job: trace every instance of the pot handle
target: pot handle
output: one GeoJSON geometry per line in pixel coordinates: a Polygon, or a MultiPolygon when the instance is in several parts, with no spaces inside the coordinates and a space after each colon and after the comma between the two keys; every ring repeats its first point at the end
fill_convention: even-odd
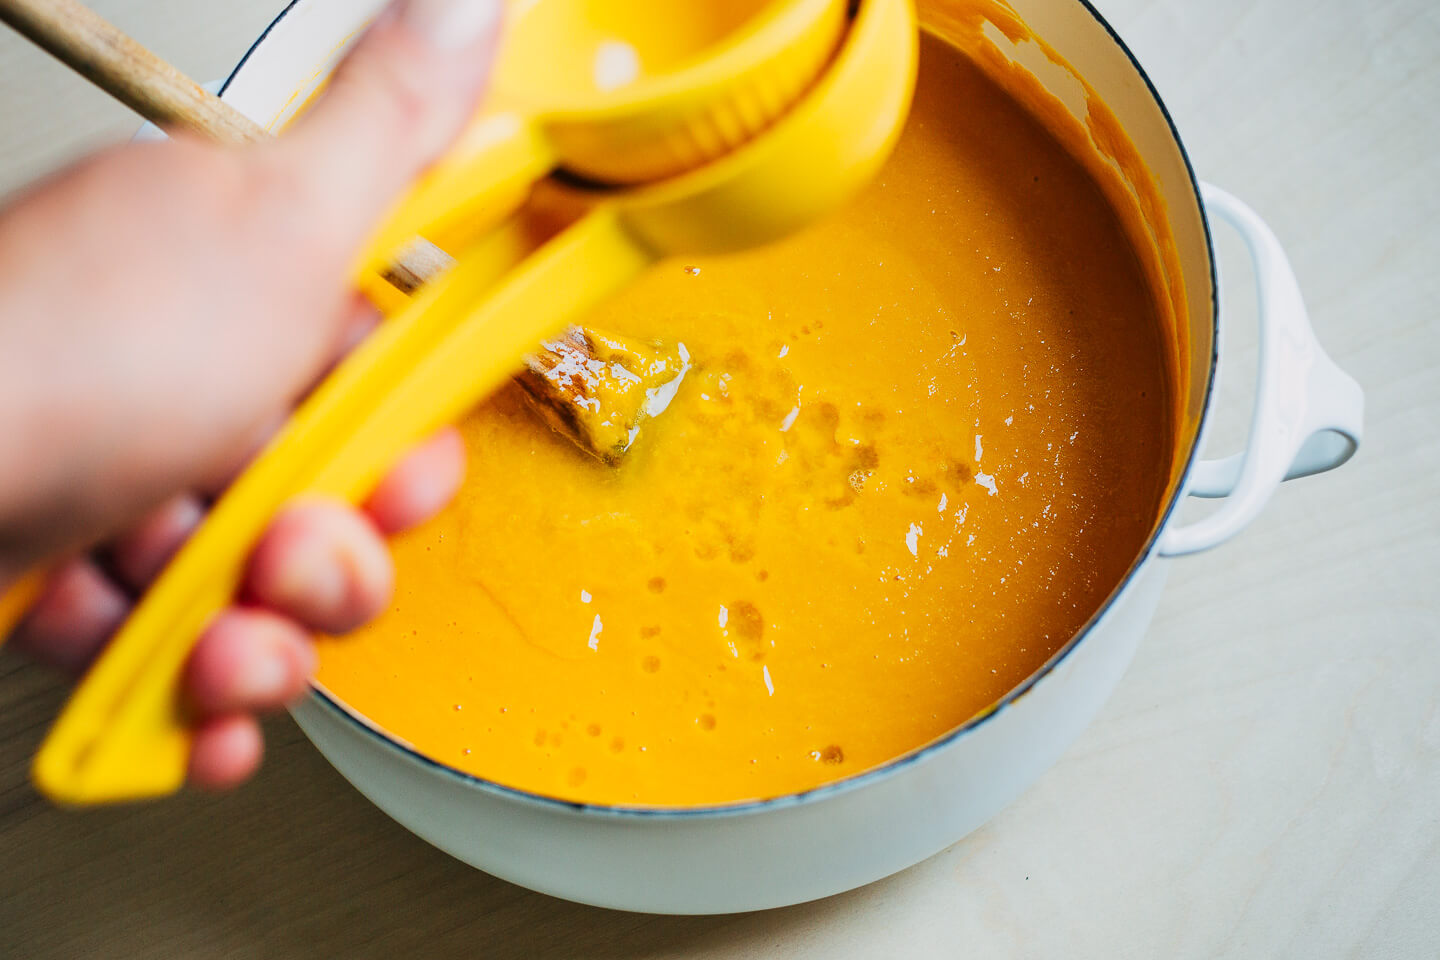
{"type": "Polygon", "coordinates": [[[1257,516],[1281,481],[1328,471],[1342,465],[1354,455],[1361,440],[1364,400],[1360,385],[1331,360],[1315,338],[1294,272],[1276,236],[1254,211],[1232,195],[1210,184],[1200,185],[1207,213],[1224,220],[1240,233],[1253,260],[1259,303],[1260,349],[1255,406],[1245,452],[1220,459],[1197,461],[1187,482],[1187,495],[1227,500],[1215,513],[1191,525],[1166,528],[1159,541],[1158,554],[1169,557],[1191,554],[1218,545],[1238,533],[1257,516]]]}

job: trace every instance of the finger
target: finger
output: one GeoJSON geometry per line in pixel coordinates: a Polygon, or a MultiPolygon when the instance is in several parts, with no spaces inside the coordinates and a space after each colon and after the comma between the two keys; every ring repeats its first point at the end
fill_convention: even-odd
{"type": "Polygon", "coordinates": [[[308,635],[293,621],[266,610],[237,608],[222,612],[207,629],[187,661],[184,683],[191,705],[202,717],[279,709],[302,694],[316,666],[316,655],[308,635]]]}
{"type": "Polygon", "coordinates": [[[201,789],[220,790],[233,788],[249,778],[259,766],[263,753],[263,740],[258,722],[249,714],[234,714],[202,721],[194,732],[189,763],[188,782],[201,789]]]}
{"type": "MultiPolygon", "coordinates": [[[[285,411],[267,419],[248,436],[235,453],[223,460],[219,469],[199,483],[198,488],[202,494],[213,499],[217,497],[243,473],[288,421],[291,412],[285,411]]],[[[303,390],[302,395],[308,395],[331,372],[337,364],[366,338],[379,325],[380,313],[362,295],[356,294],[346,308],[340,322],[333,352],[327,363],[316,372],[311,384],[303,390]]]]}
{"type": "Polygon", "coordinates": [[[186,494],[174,497],[142,518],[136,525],[116,540],[107,550],[110,569],[123,587],[135,592],[144,590],[204,518],[204,506],[196,496],[186,494]]]}
{"type": "Polygon", "coordinates": [[[460,432],[452,427],[442,430],[410,452],[379,485],[366,502],[365,509],[380,531],[386,534],[394,534],[424,522],[445,507],[455,495],[463,480],[466,464],[464,445],[460,432]]]}
{"type": "Polygon", "coordinates": [[[349,354],[365,340],[379,324],[381,317],[379,310],[362,294],[355,292],[344,309],[338,328],[338,332],[333,352],[326,365],[318,371],[314,380],[305,392],[306,396],[317,388],[349,354]]]}
{"type": "Polygon", "coordinates": [[[38,661],[77,675],[85,670],[109,637],[117,630],[129,612],[130,603],[125,593],[88,558],[67,563],[52,575],[39,599],[14,634],[13,645],[38,661]]]}
{"type": "Polygon", "coordinates": [[[340,234],[360,240],[396,195],[449,145],[472,114],[488,74],[502,6],[499,0],[399,0],[379,19],[337,70],[325,95],[272,150],[286,168],[309,171],[317,195],[330,199],[329,213],[340,234]]]}
{"type": "Polygon", "coordinates": [[[390,557],[379,531],[370,519],[352,508],[328,502],[312,502],[289,508],[276,519],[251,556],[243,591],[245,599],[292,618],[310,630],[338,634],[355,628],[378,613],[388,600],[394,580],[390,557]]]}
{"type": "Polygon", "coordinates": [[[213,499],[217,498],[256,458],[285,425],[289,417],[289,412],[285,411],[267,418],[249,432],[230,454],[223,458],[216,469],[199,480],[196,487],[203,496],[213,499]]]}
{"type": "Polygon", "coordinates": [[[366,297],[357,293],[348,307],[340,328],[340,336],[337,344],[334,363],[337,363],[363,342],[378,325],[381,318],[380,313],[366,297]]]}

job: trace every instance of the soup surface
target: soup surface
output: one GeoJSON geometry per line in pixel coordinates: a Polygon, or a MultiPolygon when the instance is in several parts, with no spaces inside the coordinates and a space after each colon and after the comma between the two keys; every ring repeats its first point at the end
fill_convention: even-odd
{"type": "Polygon", "coordinates": [[[862,771],[930,741],[984,710],[1034,671],[1093,615],[1140,551],[1157,515],[1172,445],[1164,340],[1153,297],[1118,218],[1080,166],[1031,117],[952,47],[926,39],[914,112],[895,156],[867,192],[840,215],[777,247],[736,257],[665,263],[586,323],[622,335],[684,343],[693,365],[669,409],[645,429],[620,469],[599,465],[539,423],[512,385],[463,423],[470,453],[470,480],[451,509],[395,544],[400,579],[392,611],[358,635],[323,643],[320,682],[360,713],[440,762],[528,791],[589,802],[654,805],[722,803],[794,792],[862,771]]]}

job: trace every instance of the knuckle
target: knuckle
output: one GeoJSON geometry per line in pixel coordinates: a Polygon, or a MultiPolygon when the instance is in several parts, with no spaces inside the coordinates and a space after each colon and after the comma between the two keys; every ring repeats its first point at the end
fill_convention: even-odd
{"type": "Polygon", "coordinates": [[[420,134],[431,110],[433,96],[427,93],[423,65],[417,64],[393,45],[386,44],[366,49],[346,63],[335,80],[335,93],[349,102],[357,113],[363,113],[363,119],[355,120],[378,132],[373,144],[378,147],[420,134]]]}

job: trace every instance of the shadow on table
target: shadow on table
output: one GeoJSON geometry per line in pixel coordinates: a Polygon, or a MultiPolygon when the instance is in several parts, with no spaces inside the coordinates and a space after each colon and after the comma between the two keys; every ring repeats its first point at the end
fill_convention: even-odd
{"type": "Polygon", "coordinates": [[[325,763],[287,718],[269,724],[267,766],[256,782],[228,797],[187,796],[159,803],[78,813],[53,810],[26,784],[26,764],[63,695],[60,684],[11,658],[0,658],[0,865],[0,929],[15,955],[37,960],[95,956],[115,958],[192,956],[397,958],[402,957],[643,957],[751,946],[761,954],[783,928],[810,926],[847,907],[848,896],[761,914],[703,918],[643,916],[584,907],[526,891],[468,867],[420,841],[374,808],[325,763]]]}

